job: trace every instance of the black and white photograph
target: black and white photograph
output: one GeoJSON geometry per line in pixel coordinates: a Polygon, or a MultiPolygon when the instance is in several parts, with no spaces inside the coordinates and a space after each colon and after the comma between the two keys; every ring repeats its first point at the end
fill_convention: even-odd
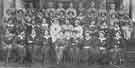
{"type": "Polygon", "coordinates": [[[0,68],[135,68],[135,0],[0,0],[0,68]]]}

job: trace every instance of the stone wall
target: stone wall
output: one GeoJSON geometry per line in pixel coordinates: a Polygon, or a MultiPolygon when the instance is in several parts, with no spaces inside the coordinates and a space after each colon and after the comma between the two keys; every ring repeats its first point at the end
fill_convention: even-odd
{"type": "Polygon", "coordinates": [[[2,21],[3,11],[3,0],[0,0],[0,25],[2,21]]]}
{"type": "Polygon", "coordinates": [[[135,0],[132,0],[132,5],[133,11],[132,12],[132,16],[135,22],[135,0]]]}

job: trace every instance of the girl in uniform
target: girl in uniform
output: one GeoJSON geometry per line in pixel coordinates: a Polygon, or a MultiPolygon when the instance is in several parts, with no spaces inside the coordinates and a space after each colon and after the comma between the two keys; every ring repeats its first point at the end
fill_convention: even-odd
{"type": "Polygon", "coordinates": [[[60,3],[59,2],[58,7],[56,11],[56,16],[59,20],[61,25],[62,24],[66,24],[64,23],[66,15],[66,10],[64,8],[62,3],[60,3]]]}
{"type": "Polygon", "coordinates": [[[54,21],[50,27],[50,33],[52,40],[53,43],[56,41],[60,31],[62,30],[62,27],[60,25],[58,20],[54,20],[54,21]]]}
{"type": "Polygon", "coordinates": [[[77,16],[77,12],[76,9],[74,9],[73,3],[70,3],[69,7],[66,11],[66,14],[67,18],[71,19],[76,17],[77,16]]]}
{"type": "Polygon", "coordinates": [[[74,25],[75,25],[73,29],[74,32],[75,30],[76,34],[74,37],[76,37],[76,39],[83,39],[83,29],[81,25],[80,24],[79,26],[80,22],[79,20],[76,20],[74,25]]]}

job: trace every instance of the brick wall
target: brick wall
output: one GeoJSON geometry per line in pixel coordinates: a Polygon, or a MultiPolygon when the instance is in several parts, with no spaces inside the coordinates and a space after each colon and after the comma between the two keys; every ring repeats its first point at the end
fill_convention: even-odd
{"type": "Polygon", "coordinates": [[[0,25],[2,21],[3,9],[3,0],[0,0],[0,25]]]}

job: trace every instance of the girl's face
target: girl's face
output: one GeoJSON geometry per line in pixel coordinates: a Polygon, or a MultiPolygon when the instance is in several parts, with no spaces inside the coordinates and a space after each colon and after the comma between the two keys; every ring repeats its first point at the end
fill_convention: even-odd
{"type": "Polygon", "coordinates": [[[45,35],[49,35],[48,31],[45,31],[45,35]]]}
{"type": "Polygon", "coordinates": [[[63,36],[63,33],[61,31],[59,35],[62,36],[63,36]]]}
{"type": "Polygon", "coordinates": [[[22,16],[18,15],[17,16],[17,20],[22,20],[22,16]]]}
{"type": "Polygon", "coordinates": [[[102,17],[106,16],[106,14],[104,11],[102,14],[101,12],[101,16],[104,16],[102,17]]]}
{"type": "Polygon", "coordinates": [[[38,16],[41,17],[43,17],[43,13],[39,12],[38,16]]]}
{"type": "Polygon", "coordinates": [[[35,21],[32,21],[32,24],[35,24],[35,21]]]}
{"type": "Polygon", "coordinates": [[[35,19],[37,17],[33,16],[32,15],[32,19],[35,19]]]}
{"type": "Polygon", "coordinates": [[[11,13],[10,11],[7,11],[7,14],[8,16],[12,14],[11,13]]]}
{"type": "Polygon", "coordinates": [[[42,9],[42,12],[46,12],[46,10],[44,9],[42,9]]]}
{"type": "Polygon", "coordinates": [[[120,33],[117,32],[116,35],[117,37],[120,36],[120,33]]]}
{"type": "Polygon", "coordinates": [[[95,25],[95,21],[93,21],[92,20],[91,25],[95,25]]]}
{"type": "Polygon", "coordinates": [[[69,12],[69,16],[73,16],[75,14],[73,12],[69,12]]]}
{"type": "Polygon", "coordinates": [[[66,20],[66,24],[70,24],[69,20],[66,20]]]}
{"type": "Polygon", "coordinates": [[[59,24],[59,21],[58,20],[54,20],[55,25],[56,24],[59,24]]]}
{"type": "Polygon", "coordinates": [[[105,22],[103,22],[102,25],[105,26],[108,24],[105,22]]]}
{"type": "Polygon", "coordinates": [[[51,13],[50,11],[49,16],[53,16],[54,15],[52,11],[51,13]]]}
{"type": "Polygon", "coordinates": [[[26,19],[29,23],[31,20],[30,16],[26,16],[26,19]]]}
{"type": "Polygon", "coordinates": [[[9,20],[8,23],[11,24],[12,22],[12,20],[9,20]]]}
{"type": "Polygon", "coordinates": [[[117,15],[113,14],[112,13],[111,18],[116,18],[116,16],[117,15]]]}
{"type": "Polygon", "coordinates": [[[65,35],[67,39],[69,39],[71,35],[70,36],[70,32],[65,32],[65,35]]]}
{"type": "Polygon", "coordinates": [[[88,37],[89,37],[89,33],[85,33],[85,36],[88,37]]]}
{"type": "Polygon", "coordinates": [[[46,19],[44,17],[43,22],[44,23],[46,23],[46,19]]]}
{"type": "Polygon", "coordinates": [[[114,26],[118,26],[119,25],[115,22],[114,21],[114,26]]]}
{"type": "Polygon", "coordinates": [[[104,34],[103,33],[99,33],[100,38],[101,37],[104,37],[104,34]]]}
{"type": "Polygon", "coordinates": [[[23,12],[21,11],[17,14],[22,15],[23,15],[23,12]]]}
{"type": "Polygon", "coordinates": [[[75,26],[78,26],[79,25],[79,21],[75,21],[75,26]]]}
{"type": "Polygon", "coordinates": [[[64,15],[64,13],[62,12],[60,12],[60,15],[64,15]]]}

